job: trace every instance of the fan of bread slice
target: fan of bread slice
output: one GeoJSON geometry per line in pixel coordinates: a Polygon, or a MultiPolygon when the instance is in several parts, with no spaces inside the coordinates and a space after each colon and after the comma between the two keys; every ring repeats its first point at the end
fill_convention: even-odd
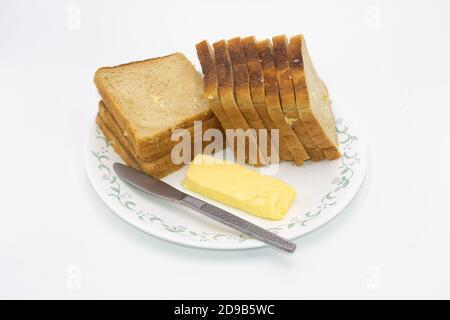
{"type": "MultiPolygon", "coordinates": [[[[279,160],[291,160],[297,165],[303,165],[305,160],[319,161],[325,159],[332,160],[340,157],[339,147],[333,114],[326,85],[318,75],[307,49],[305,38],[301,35],[292,36],[289,41],[284,34],[268,39],[258,41],[252,36],[244,38],[236,37],[227,41],[221,40],[214,43],[212,47],[206,40],[197,44],[196,48],[204,76],[204,96],[209,102],[210,108],[219,120],[224,129],[252,129],[256,132],[267,129],[268,134],[263,140],[259,134],[249,137],[250,142],[257,143],[258,157],[253,163],[258,165],[277,162],[279,160]],[[277,140],[273,133],[278,133],[277,140]]],[[[249,162],[250,153],[247,149],[245,160],[249,162]]]]}

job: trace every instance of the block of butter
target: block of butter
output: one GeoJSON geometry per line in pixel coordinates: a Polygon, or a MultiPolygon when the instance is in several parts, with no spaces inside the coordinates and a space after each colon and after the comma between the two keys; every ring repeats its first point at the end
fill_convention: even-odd
{"type": "Polygon", "coordinates": [[[190,165],[183,182],[184,187],[210,198],[228,205],[242,210],[260,217],[272,219],[282,219],[291,205],[295,197],[295,190],[290,186],[279,179],[263,175],[255,171],[248,169],[243,166],[227,161],[217,159],[213,157],[199,154],[190,165]]]}

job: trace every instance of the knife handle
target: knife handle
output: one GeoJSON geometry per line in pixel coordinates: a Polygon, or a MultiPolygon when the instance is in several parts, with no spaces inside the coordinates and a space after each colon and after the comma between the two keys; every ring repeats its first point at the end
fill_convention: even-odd
{"type": "Polygon", "coordinates": [[[239,231],[243,233],[277,248],[290,253],[294,252],[296,248],[296,244],[272,232],[262,228],[250,222],[202,200],[188,195],[179,202],[213,219],[239,231]]]}

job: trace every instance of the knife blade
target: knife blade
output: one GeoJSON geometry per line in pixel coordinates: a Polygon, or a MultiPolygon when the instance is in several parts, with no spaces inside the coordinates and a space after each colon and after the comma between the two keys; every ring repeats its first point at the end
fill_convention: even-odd
{"type": "Polygon", "coordinates": [[[178,203],[195,210],[206,216],[215,220],[232,228],[274,247],[290,253],[294,252],[296,248],[296,244],[272,232],[258,226],[250,222],[211,204],[183,192],[158,179],[127,166],[120,163],[114,163],[113,168],[117,175],[126,182],[139,189],[147,193],[162,199],[172,201],[178,203]]]}

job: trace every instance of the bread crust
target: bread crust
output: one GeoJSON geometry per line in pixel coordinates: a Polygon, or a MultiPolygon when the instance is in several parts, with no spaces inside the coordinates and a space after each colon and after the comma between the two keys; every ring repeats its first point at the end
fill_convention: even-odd
{"type": "MultiPolygon", "coordinates": [[[[171,136],[158,142],[154,149],[144,157],[139,156],[136,152],[128,137],[123,134],[123,131],[118,124],[114,117],[109,111],[104,103],[100,100],[98,114],[105,125],[113,129],[112,131],[114,132],[116,137],[122,145],[127,146],[128,151],[135,158],[142,162],[150,162],[158,159],[171,152],[172,148],[179,142],[177,141],[171,141],[171,136]]],[[[213,128],[218,129],[222,131],[221,125],[217,118],[214,117],[210,119],[202,122],[202,133],[208,129],[213,128]]],[[[192,138],[194,134],[194,126],[192,126],[184,129],[189,131],[192,138]]]]}
{"type": "MultiPolygon", "coordinates": [[[[256,110],[251,98],[249,78],[246,56],[242,47],[241,39],[239,36],[228,40],[228,51],[232,67],[234,86],[234,90],[237,104],[250,127],[254,129],[259,133],[259,130],[266,130],[266,129],[256,110]]],[[[265,142],[266,150],[259,149],[265,154],[270,155],[270,150],[277,151],[273,148],[270,148],[271,142],[268,134],[265,142]]],[[[278,163],[278,156],[273,155],[271,160],[276,159],[278,163]]],[[[260,138],[258,135],[258,146],[261,146],[260,138]]]]}
{"type": "MultiPolygon", "coordinates": [[[[256,39],[253,35],[242,39],[242,45],[247,61],[247,65],[249,76],[251,97],[255,108],[265,126],[269,131],[269,137],[270,135],[270,130],[277,129],[270,116],[267,108],[264,87],[264,77],[259,55],[256,46],[256,39]]],[[[280,134],[279,139],[279,155],[281,160],[293,160],[293,158],[287,147],[285,139],[280,134]]]]}
{"type": "Polygon", "coordinates": [[[321,150],[315,144],[304,125],[299,113],[296,100],[289,62],[289,45],[287,37],[284,35],[279,35],[272,38],[273,46],[273,54],[275,65],[277,72],[277,77],[280,94],[281,103],[284,113],[291,121],[291,126],[313,162],[314,161],[319,161],[324,159],[325,157],[321,150]]]}
{"type": "Polygon", "coordinates": [[[282,112],[279,96],[279,92],[277,80],[277,76],[272,54],[271,42],[267,39],[256,42],[256,47],[260,56],[265,82],[265,89],[266,103],[269,114],[275,125],[279,129],[281,134],[287,143],[289,150],[295,161],[296,165],[303,165],[304,161],[309,158],[303,146],[300,142],[295,133],[285,118],[283,111],[282,112]]]}
{"type": "MultiPolygon", "coordinates": [[[[182,59],[186,59],[182,53],[175,53],[170,55],[123,64],[113,67],[102,67],[97,70],[94,77],[94,82],[102,99],[122,129],[127,135],[135,150],[141,157],[145,157],[150,152],[155,149],[158,141],[165,139],[170,136],[172,131],[175,128],[163,128],[150,137],[140,137],[138,131],[130,122],[119,106],[124,103],[117,98],[108,87],[108,76],[115,73],[122,72],[128,68],[138,67],[142,65],[146,65],[170,57],[178,55],[182,59]]],[[[194,120],[200,120],[204,121],[214,116],[211,110],[206,110],[205,112],[191,117],[187,117],[181,121],[177,123],[176,128],[185,128],[191,126],[194,120]]]]}
{"type": "MultiPolygon", "coordinates": [[[[306,43],[302,35],[297,35],[290,38],[290,42],[289,46],[290,50],[290,64],[295,93],[299,108],[299,112],[305,126],[311,137],[316,144],[322,151],[327,159],[332,160],[339,158],[341,155],[339,149],[337,138],[332,138],[327,135],[326,131],[314,113],[311,107],[310,94],[305,76],[304,65],[304,54],[307,54],[306,43]]],[[[328,108],[332,108],[329,105],[328,94],[328,90],[322,80],[320,80],[324,94],[327,96],[328,108]]]]}
{"type": "MultiPolygon", "coordinates": [[[[223,106],[227,114],[233,125],[234,129],[241,129],[245,131],[251,128],[250,127],[235,101],[233,89],[233,76],[227,49],[227,44],[225,40],[221,40],[213,43],[215,58],[216,69],[219,87],[219,95],[223,106]]],[[[247,147],[245,151],[246,159],[251,164],[260,165],[267,162],[267,161],[259,151],[255,158],[253,154],[249,154],[247,147]]],[[[249,139],[249,143],[258,146],[256,135],[250,135],[249,139]]]]}

